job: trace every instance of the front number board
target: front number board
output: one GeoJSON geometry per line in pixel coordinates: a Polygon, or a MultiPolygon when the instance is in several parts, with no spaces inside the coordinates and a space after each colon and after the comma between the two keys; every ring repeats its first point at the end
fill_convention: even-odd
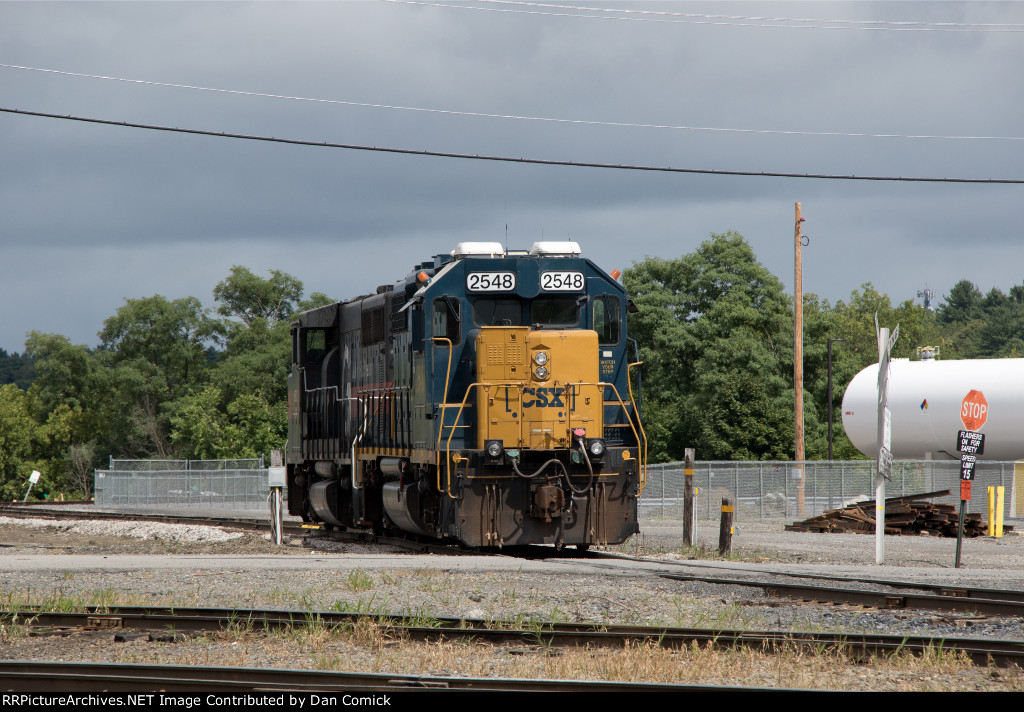
{"type": "Polygon", "coordinates": [[[547,272],[542,272],[540,281],[541,289],[545,291],[582,291],[585,286],[585,279],[582,272],[574,271],[551,271],[547,272]]]}
{"type": "Polygon", "coordinates": [[[513,272],[473,272],[466,275],[466,290],[472,292],[506,292],[515,291],[516,287],[516,274],[513,272]]]}

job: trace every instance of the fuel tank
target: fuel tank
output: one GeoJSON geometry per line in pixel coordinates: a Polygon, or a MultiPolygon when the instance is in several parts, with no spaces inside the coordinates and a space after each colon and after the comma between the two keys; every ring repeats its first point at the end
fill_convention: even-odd
{"type": "MultiPolygon", "coordinates": [[[[924,360],[893,359],[890,363],[888,386],[888,405],[891,412],[891,441],[893,457],[899,459],[959,459],[957,448],[958,431],[967,429],[961,418],[983,418],[983,424],[975,429],[985,435],[984,452],[979,457],[986,460],[1016,460],[1024,457],[1024,359],[924,360]]],[[[868,457],[877,455],[877,389],[878,367],[877,362],[858,373],[847,387],[842,404],[842,421],[847,435],[854,446],[868,457]]]]}

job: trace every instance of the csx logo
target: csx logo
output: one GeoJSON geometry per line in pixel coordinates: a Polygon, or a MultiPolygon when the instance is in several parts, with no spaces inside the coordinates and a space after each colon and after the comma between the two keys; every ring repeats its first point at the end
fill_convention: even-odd
{"type": "MultiPolygon", "coordinates": [[[[523,388],[522,403],[522,408],[539,407],[549,407],[574,409],[573,398],[567,395],[564,389],[550,388],[523,388]],[[566,400],[570,401],[567,406],[566,400]]],[[[514,412],[511,407],[517,405],[517,399],[514,393],[510,394],[510,389],[506,389],[506,412],[514,412]]]]}

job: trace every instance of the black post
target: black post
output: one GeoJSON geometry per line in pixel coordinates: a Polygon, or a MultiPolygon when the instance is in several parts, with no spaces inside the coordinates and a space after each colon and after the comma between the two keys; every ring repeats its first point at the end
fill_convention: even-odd
{"type": "Polygon", "coordinates": [[[688,548],[694,546],[695,535],[694,528],[695,498],[694,489],[694,476],[695,450],[687,447],[684,451],[684,467],[683,540],[683,546],[688,548]]]}
{"type": "Polygon", "coordinates": [[[720,525],[719,553],[722,557],[731,554],[732,544],[734,510],[730,498],[723,498],[722,503],[720,525]]]}
{"type": "Polygon", "coordinates": [[[959,516],[956,547],[955,554],[955,568],[960,568],[961,564],[961,550],[963,537],[965,510],[966,501],[961,497],[959,516]]]}

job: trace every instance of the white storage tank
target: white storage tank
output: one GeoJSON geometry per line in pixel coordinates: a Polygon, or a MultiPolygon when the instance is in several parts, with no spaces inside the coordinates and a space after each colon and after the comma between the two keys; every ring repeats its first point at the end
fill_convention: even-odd
{"type": "MultiPolygon", "coordinates": [[[[970,417],[984,417],[984,423],[977,429],[985,435],[984,452],[980,460],[1015,460],[1024,458],[1024,359],[924,360],[893,359],[890,363],[888,390],[888,405],[891,412],[891,441],[893,457],[899,459],[959,459],[957,448],[957,432],[966,429],[961,419],[961,412],[970,417]]],[[[877,456],[877,388],[878,364],[873,364],[856,375],[847,388],[842,403],[842,420],[847,435],[854,446],[868,457],[877,456]]]]}

